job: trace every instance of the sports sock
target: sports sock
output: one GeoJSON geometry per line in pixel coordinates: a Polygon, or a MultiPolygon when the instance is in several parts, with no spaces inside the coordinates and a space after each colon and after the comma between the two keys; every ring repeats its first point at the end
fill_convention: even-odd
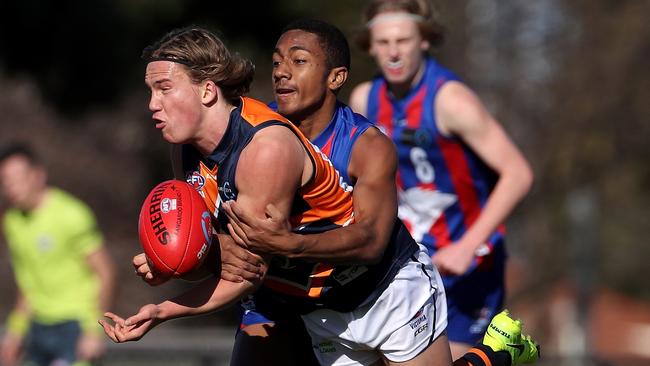
{"type": "Polygon", "coordinates": [[[496,352],[486,345],[478,344],[472,348],[464,355],[453,363],[454,366],[511,366],[511,358],[509,353],[505,351],[500,351],[496,352]]]}

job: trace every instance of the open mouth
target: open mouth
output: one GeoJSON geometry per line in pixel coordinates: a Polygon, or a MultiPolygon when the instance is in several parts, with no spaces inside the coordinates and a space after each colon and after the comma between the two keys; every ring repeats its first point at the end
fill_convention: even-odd
{"type": "Polygon", "coordinates": [[[389,69],[400,68],[402,67],[404,62],[401,60],[397,60],[399,61],[390,61],[386,64],[389,69]]]}
{"type": "Polygon", "coordinates": [[[390,61],[385,64],[386,66],[386,71],[391,74],[398,74],[402,72],[404,68],[404,62],[400,60],[398,61],[390,61]]]}
{"type": "Polygon", "coordinates": [[[295,91],[294,89],[281,87],[282,88],[276,88],[275,90],[275,94],[278,96],[285,96],[294,93],[295,91]]]}
{"type": "Polygon", "coordinates": [[[153,118],[154,123],[155,121],[155,126],[157,129],[161,129],[165,127],[166,125],[166,123],[164,121],[153,118]]]}

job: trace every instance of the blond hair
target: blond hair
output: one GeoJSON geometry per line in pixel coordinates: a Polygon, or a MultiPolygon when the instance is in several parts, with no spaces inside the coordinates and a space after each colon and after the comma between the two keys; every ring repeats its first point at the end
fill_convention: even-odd
{"type": "Polygon", "coordinates": [[[428,40],[432,46],[440,45],[444,38],[444,28],[439,20],[440,16],[438,9],[435,5],[428,0],[371,0],[367,5],[362,15],[363,28],[356,33],[355,42],[362,50],[368,51],[370,47],[370,32],[369,25],[374,18],[381,13],[398,12],[404,12],[413,15],[417,22],[420,33],[424,39],[428,40]]]}
{"type": "Polygon", "coordinates": [[[175,30],[167,34],[157,42],[145,48],[143,52],[142,58],[149,62],[162,60],[175,62],[185,66],[192,81],[198,83],[206,80],[210,80],[220,87],[225,98],[232,103],[236,103],[240,97],[249,91],[254,75],[254,65],[250,60],[243,58],[238,54],[232,54],[220,39],[208,30],[196,27],[189,27],[175,30]]]}

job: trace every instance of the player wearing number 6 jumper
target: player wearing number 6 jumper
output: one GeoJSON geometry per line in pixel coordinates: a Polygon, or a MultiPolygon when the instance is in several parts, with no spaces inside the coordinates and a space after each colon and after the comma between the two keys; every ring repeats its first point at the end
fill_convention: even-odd
{"type": "Polygon", "coordinates": [[[358,39],[359,45],[373,56],[381,72],[374,80],[360,84],[351,93],[350,104],[352,108],[378,124],[397,146],[399,158],[398,180],[399,196],[399,213],[415,240],[427,247],[435,265],[442,274],[448,299],[449,335],[454,356],[459,356],[482,336],[490,320],[502,306],[504,294],[505,247],[503,222],[531,187],[532,174],[528,163],[497,121],[490,115],[477,96],[451,72],[440,65],[427,54],[428,49],[442,38],[441,28],[434,18],[433,8],[427,0],[371,0],[364,14],[364,30],[358,39]]]}

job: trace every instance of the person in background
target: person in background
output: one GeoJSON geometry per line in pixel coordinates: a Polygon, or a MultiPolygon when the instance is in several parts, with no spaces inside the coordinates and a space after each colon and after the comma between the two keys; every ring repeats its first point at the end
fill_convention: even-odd
{"type": "Polygon", "coordinates": [[[533,177],[529,164],[501,126],[490,114],[477,96],[450,71],[437,63],[428,53],[429,48],[441,41],[443,33],[431,3],[426,0],[371,0],[363,13],[364,28],[357,40],[358,45],[374,58],[381,72],[379,76],[355,87],[350,96],[350,107],[376,124],[391,138],[397,147],[399,158],[398,179],[399,215],[416,241],[427,247],[434,263],[442,275],[448,302],[448,334],[454,358],[463,354],[482,337],[491,319],[503,307],[506,252],[504,246],[505,233],[503,223],[516,205],[530,189],[533,177]]]}
{"type": "Polygon", "coordinates": [[[113,263],[103,243],[103,239],[91,209],[83,202],[60,189],[48,186],[46,170],[29,147],[22,144],[15,144],[0,151],[0,190],[10,207],[5,213],[2,223],[17,286],[16,302],[6,321],[6,331],[0,345],[0,361],[5,365],[16,365],[23,359],[26,363],[41,366],[83,364],[101,356],[105,348],[101,332],[96,325],[96,318],[108,308],[113,295],[114,275],[113,263]]]}

